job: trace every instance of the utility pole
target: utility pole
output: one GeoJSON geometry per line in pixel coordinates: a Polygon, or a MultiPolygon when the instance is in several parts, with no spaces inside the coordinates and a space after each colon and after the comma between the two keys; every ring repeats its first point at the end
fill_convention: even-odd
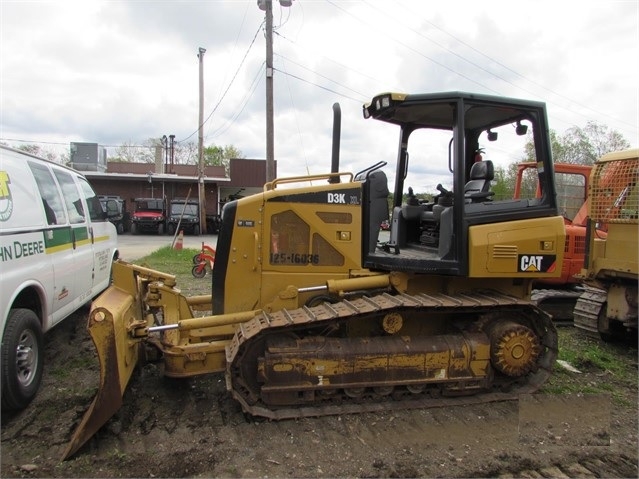
{"type": "Polygon", "coordinates": [[[200,47],[198,55],[199,61],[199,109],[198,132],[198,157],[199,161],[198,166],[198,187],[199,199],[200,221],[200,231],[205,234],[207,232],[206,223],[206,210],[205,206],[206,200],[204,181],[204,166],[203,143],[203,118],[204,98],[203,75],[203,59],[206,49],[200,47]]]}
{"type": "MultiPolygon", "coordinates": [[[[274,144],[274,128],[273,83],[273,78],[274,74],[273,63],[273,13],[272,8],[273,4],[273,0],[258,0],[258,7],[265,12],[265,27],[266,31],[265,35],[266,43],[266,181],[269,182],[275,179],[274,144]]],[[[292,4],[292,0],[279,0],[281,7],[290,7],[292,4]]]]}
{"type": "Polygon", "coordinates": [[[274,151],[274,127],[273,86],[273,25],[272,0],[265,0],[265,6],[266,10],[265,14],[266,34],[266,181],[269,182],[275,180],[274,151]]]}

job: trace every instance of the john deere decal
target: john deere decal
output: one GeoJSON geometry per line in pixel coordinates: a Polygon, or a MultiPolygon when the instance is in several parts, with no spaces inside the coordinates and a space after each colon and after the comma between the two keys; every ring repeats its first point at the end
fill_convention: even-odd
{"type": "Polygon", "coordinates": [[[8,220],[11,216],[13,209],[13,200],[11,194],[10,187],[9,189],[10,179],[8,173],[5,171],[0,171],[0,221],[3,222],[8,220]]]}

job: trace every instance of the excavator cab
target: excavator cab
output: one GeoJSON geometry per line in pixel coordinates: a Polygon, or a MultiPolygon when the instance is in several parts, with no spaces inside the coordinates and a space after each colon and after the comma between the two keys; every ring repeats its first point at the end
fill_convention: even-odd
{"type": "MultiPolygon", "coordinates": [[[[497,225],[503,231],[521,227],[512,222],[557,216],[557,209],[547,122],[544,104],[456,92],[450,93],[417,95],[381,94],[364,107],[364,117],[399,125],[400,137],[394,179],[390,240],[367,249],[362,263],[369,269],[398,270],[415,273],[436,272],[443,275],[486,277],[497,271],[491,265],[493,251],[475,254],[476,238],[472,231],[479,231],[483,225],[497,225]],[[516,199],[501,197],[492,189],[496,162],[505,166],[520,159],[525,153],[536,164],[540,193],[535,199],[516,199]],[[404,194],[419,187],[420,193],[436,192],[430,201],[416,199],[415,194],[404,194]]],[[[366,194],[364,194],[364,215],[369,224],[364,231],[371,243],[374,237],[373,226],[379,217],[372,210],[366,211],[366,194]]],[[[536,263],[547,272],[555,263],[554,250],[541,261],[536,263]]],[[[527,261],[519,265],[527,268],[527,261]]]]}

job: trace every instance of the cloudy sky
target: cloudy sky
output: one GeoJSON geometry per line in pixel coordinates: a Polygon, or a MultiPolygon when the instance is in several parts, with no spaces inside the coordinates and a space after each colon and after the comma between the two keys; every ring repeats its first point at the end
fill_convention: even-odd
{"type": "MultiPolygon", "coordinates": [[[[459,90],[546,101],[551,128],[559,132],[594,121],[620,132],[636,148],[639,143],[639,4],[638,0],[576,1],[525,1],[323,0],[297,0],[287,9],[274,0],[275,155],[279,177],[330,171],[332,104],[339,101],[342,112],[341,168],[355,172],[382,159],[395,163],[397,131],[390,126],[362,118],[361,106],[378,92],[393,91],[416,93],[459,90]]],[[[96,142],[109,147],[125,144],[141,145],[149,138],[174,134],[177,141],[197,141],[199,93],[199,47],[204,48],[204,145],[234,145],[248,158],[265,158],[265,55],[264,14],[253,0],[162,1],[142,0],[66,1],[0,0],[0,141],[16,146],[24,142],[36,143],[48,150],[67,149],[69,142],[96,142]]]]}

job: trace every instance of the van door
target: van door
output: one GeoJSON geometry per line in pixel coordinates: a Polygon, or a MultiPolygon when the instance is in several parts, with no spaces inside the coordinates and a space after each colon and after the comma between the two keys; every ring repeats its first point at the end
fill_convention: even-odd
{"type": "Polygon", "coordinates": [[[92,238],[93,256],[93,287],[92,296],[106,288],[110,284],[111,268],[111,263],[114,255],[117,236],[116,226],[106,218],[102,206],[98,197],[86,179],[78,176],[77,179],[81,193],[86,203],[89,220],[89,230],[92,238]]]}
{"type": "Polygon", "coordinates": [[[72,229],[68,222],[66,209],[59,190],[50,169],[45,164],[34,161],[27,161],[35,179],[40,196],[35,201],[41,204],[44,209],[47,225],[43,232],[46,253],[46,260],[51,262],[53,269],[53,293],[49,299],[48,307],[52,320],[52,326],[73,310],[73,299],[77,296],[75,292],[76,284],[75,280],[74,253],[72,246],[72,229]]]}
{"type": "Polygon", "coordinates": [[[91,294],[94,282],[93,233],[90,226],[86,205],[73,176],[69,172],[54,168],[54,174],[61,188],[71,229],[71,236],[73,252],[73,264],[76,301],[81,304],[91,299],[91,294]]]}

